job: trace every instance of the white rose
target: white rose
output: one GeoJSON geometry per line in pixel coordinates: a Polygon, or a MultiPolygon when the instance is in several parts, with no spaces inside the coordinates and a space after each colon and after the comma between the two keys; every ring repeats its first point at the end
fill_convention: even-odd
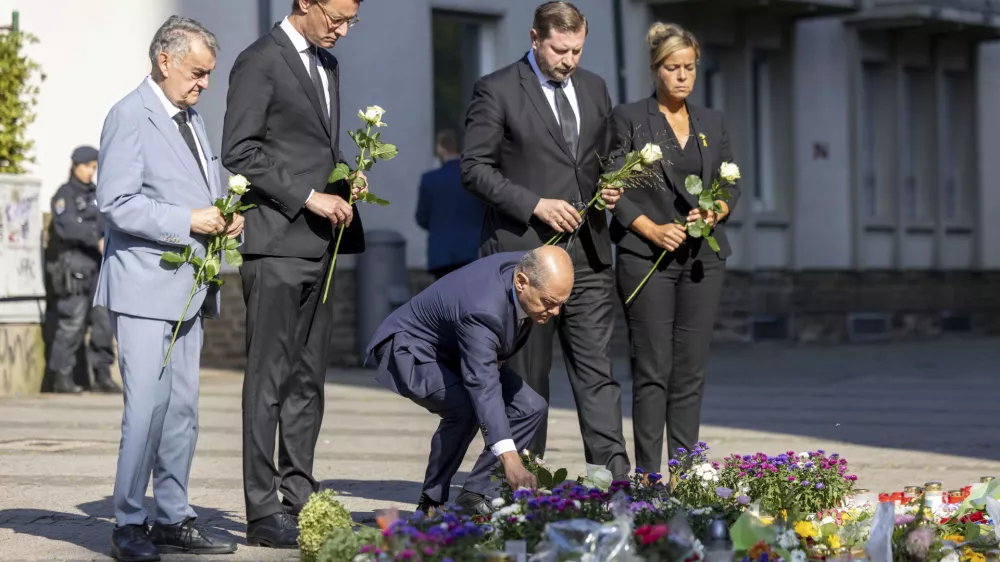
{"type": "Polygon", "coordinates": [[[804,551],[800,549],[796,549],[791,552],[791,562],[806,562],[806,556],[804,551]]]}
{"type": "Polygon", "coordinates": [[[648,143],[640,150],[640,156],[644,165],[650,165],[653,163],[662,159],[662,152],[658,144],[648,143]]]}
{"type": "Polygon", "coordinates": [[[731,183],[735,183],[736,180],[740,179],[740,170],[736,164],[729,162],[724,162],[720,168],[720,173],[721,177],[731,183]]]}
{"type": "Polygon", "coordinates": [[[502,497],[498,497],[494,499],[493,499],[491,503],[494,508],[500,508],[504,506],[505,505],[505,501],[502,497]]]}
{"type": "Polygon", "coordinates": [[[587,479],[593,483],[593,487],[606,491],[610,488],[613,480],[613,474],[607,468],[603,467],[592,468],[588,467],[588,472],[587,479]]]}
{"type": "Polygon", "coordinates": [[[359,110],[359,117],[364,121],[370,125],[378,127],[384,126],[386,124],[380,121],[385,112],[380,106],[368,106],[364,112],[359,110]]]}
{"type": "Polygon", "coordinates": [[[244,195],[249,189],[250,182],[242,175],[236,175],[230,176],[228,183],[228,192],[238,195],[244,195]]]}

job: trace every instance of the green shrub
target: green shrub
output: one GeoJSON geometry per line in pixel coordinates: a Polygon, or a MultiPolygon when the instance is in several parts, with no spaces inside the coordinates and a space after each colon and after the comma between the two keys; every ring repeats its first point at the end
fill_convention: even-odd
{"type": "Polygon", "coordinates": [[[299,515],[299,535],[298,540],[302,562],[314,562],[327,540],[333,533],[335,529],[351,529],[354,524],[349,511],[338,501],[334,497],[337,493],[329,489],[319,493],[313,493],[299,515]]]}
{"type": "Polygon", "coordinates": [[[352,562],[364,545],[375,544],[381,541],[381,532],[377,529],[370,527],[361,527],[356,532],[352,529],[338,528],[331,533],[317,558],[316,562],[352,562]]]}
{"type": "Polygon", "coordinates": [[[36,160],[30,155],[35,143],[26,138],[27,126],[35,120],[34,108],[40,88],[34,83],[33,78],[37,72],[41,81],[46,77],[40,73],[38,64],[27,58],[23,52],[24,45],[38,42],[34,36],[15,30],[0,31],[0,173],[25,174],[24,163],[32,163],[36,160]]]}

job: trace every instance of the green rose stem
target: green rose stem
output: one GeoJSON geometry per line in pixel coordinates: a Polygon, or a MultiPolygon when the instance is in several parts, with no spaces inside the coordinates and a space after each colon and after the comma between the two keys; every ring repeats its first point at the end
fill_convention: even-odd
{"type": "MultiPolygon", "coordinates": [[[[203,259],[196,274],[194,283],[192,289],[181,316],[175,328],[170,345],[163,364],[163,368],[167,366],[174,345],[180,329],[190,305],[197,290],[204,282],[202,281],[208,261],[208,257],[221,251],[219,242],[227,235],[223,234],[212,236],[206,249],[205,259],[203,259]]],[[[224,208],[228,211],[232,205],[235,194],[230,193],[224,204],[224,208]]],[[[233,209],[226,218],[226,229],[231,224],[233,209]]]]}
{"type": "Polygon", "coordinates": [[[663,250],[654,265],[641,282],[628,298],[625,304],[628,305],[635,297],[640,290],[648,280],[651,276],[657,269],[662,260],[665,256],[667,252],[666,250],[663,250]]]}
{"type": "MultiPolygon", "coordinates": [[[[334,250],[325,284],[322,303],[326,303],[331,282],[343,233],[346,225],[342,223],[339,228],[334,250]]],[[[355,199],[353,191],[354,183],[356,180],[358,171],[351,172],[349,185],[352,191],[349,200],[349,204],[353,206],[355,199]]],[[[364,162],[367,143],[360,147],[360,162],[364,162]]],[[[370,137],[372,125],[368,122],[366,133],[366,138],[370,137]]]]}
{"type": "MultiPolygon", "coordinates": [[[[588,210],[601,198],[602,192],[600,189],[594,197],[588,204],[586,207],[578,212],[581,218],[584,217],[588,210]]],[[[558,243],[566,233],[564,231],[553,236],[545,245],[553,245],[558,243]]]]}

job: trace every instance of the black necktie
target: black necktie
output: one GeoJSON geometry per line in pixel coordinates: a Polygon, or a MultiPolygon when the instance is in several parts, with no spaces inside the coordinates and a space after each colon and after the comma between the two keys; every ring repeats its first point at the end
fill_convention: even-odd
{"type": "Polygon", "coordinates": [[[323,87],[317,60],[318,55],[316,46],[310,45],[307,51],[310,59],[309,69],[311,78],[319,100],[323,113],[323,117],[329,118],[329,112],[323,87]]]}
{"type": "Polygon", "coordinates": [[[577,154],[578,131],[577,127],[576,116],[565,92],[561,82],[553,81],[548,81],[555,89],[555,99],[563,136],[569,148],[571,154],[576,158],[577,154]]]}
{"type": "Polygon", "coordinates": [[[514,348],[516,349],[528,335],[530,331],[531,327],[531,321],[528,317],[523,320],[519,320],[515,338],[515,343],[514,348]]]}
{"type": "Polygon", "coordinates": [[[189,118],[187,110],[182,110],[173,116],[173,120],[177,123],[179,131],[192,154],[204,179],[207,181],[207,176],[202,164],[191,127],[187,126],[189,118]]]}

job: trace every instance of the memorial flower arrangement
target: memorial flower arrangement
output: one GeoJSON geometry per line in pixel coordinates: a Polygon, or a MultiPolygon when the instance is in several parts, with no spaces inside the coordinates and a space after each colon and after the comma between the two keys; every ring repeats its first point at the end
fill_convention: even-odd
{"type": "Polygon", "coordinates": [[[856,475],[848,473],[848,461],[835,453],[827,457],[824,451],[797,453],[790,451],[774,456],[758,453],[754,455],[733,455],[724,459],[724,465],[719,478],[721,485],[731,489],[744,489],[753,502],[759,502],[761,510],[772,515],[784,510],[792,510],[803,513],[813,513],[837,507],[852,489],[857,479],[856,475]]]}
{"type": "MultiPolygon", "coordinates": [[[[627,481],[613,481],[603,468],[570,480],[565,469],[552,470],[543,460],[523,451],[524,465],[539,477],[540,489],[509,490],[500,471],[494,473],[502,489],[491,516],[468,516],[444,508],[427,517],[421,513],[402,518],[378,518],[382,531],[365,528],[359,534],[345,529],[339,509],[313,507],[301,522],[300,536],[306,537],[302,558],[322,562],[375,562],[405,560],[436,562],[486,559],[505,549],[539,555],[545,560],[580,560],[580,553],[625,548],[636,561],[694,562],[732,557],[733,561],[754,562],[867,559],[871,562],[985,562],[997,553],[997,536],[990,510],[1000,516],[1000,484],[972,486],[961,505],[926,507],[922,496],[895,503],[864,503],[843,457],[818,451],[803,453],[732,455],[718,465],[709,460],[707,444],[699,443],[692,452],[681,451],[670,464],[676,478],[673,488],[663,476],[636,471],[627,481]],[[719,530],[720,519],[729,533],[732,547],[707,551],[701,543],[719,530]],[[322,532],[330,532],[327,541],[315,556],[322,532]]],[[[627,560],[596,555],[588,560],[627,560]]],[[[323,503],[336,500],[316,495],[323,503]]]]}

